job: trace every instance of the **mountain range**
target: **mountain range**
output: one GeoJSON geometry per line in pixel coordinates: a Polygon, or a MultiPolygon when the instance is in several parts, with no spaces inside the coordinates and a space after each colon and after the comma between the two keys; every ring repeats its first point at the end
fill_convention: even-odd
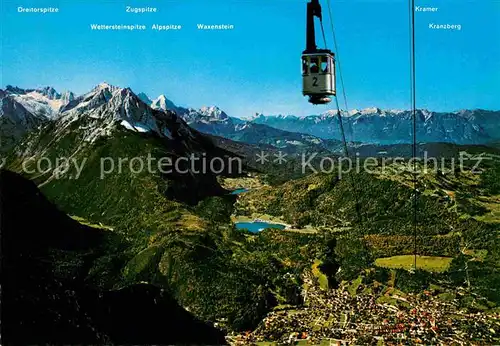
{"type": "Polygon", "coordinates": [[[287,131],[263,124],[259,124],[251,121],[247,121],[227,115],[223,110],[216,106],[204,106],[199,109],[179,107],[163,95],[153,100],[149,99],[145,94],[138,94],[142,99],[150,104],[152,108],[164,110],[173,110],[186,121],[187,124],[200,132],[250,144],[271,145],[279,149],[297,151],[303,151],[307,150],[316,151],[328,150],[338,145],[337,141],[326,140],[306,133],[297,133],[293,131],[287,131]]]}
{"type": "MultiPolygon", "coordinates": [[[[417,141],[421,143],[442,142],[461,144],[486,144],[500,139],[500,111],[491,111],[478,109],[474,110],[463,110],[455,112],[436,112],[420,109],[416,111],[417,141]]],[[[403,144],[412,142],[412,112],[407,110],[382,110],[378,108],[369,108],[362,110],[354,110],[348,113],[344,112],[342,118],[348,141],[376,144],[403,144]]],[[[305,133],[326,139],[341,139],[340,125],[335,111],[329,111],[322,114],[303,117],[290,115],[268,116],[260,114],[252,118],[253,123],[263,124],[287,131],[305,133]]]]}
{"type": "MultiPolygon", "coordinates": [[[[149,150],[154,159],[169,157],[172,163],[179,157],[188,157],[192,155],[204,155],[208,161],[213,157],[228,159],[235,155],[215,145],[211,139],[192,128],[174,112],[152,109],[128,88],[120,88],[102,82],[86,94],[76,97],[66,103],[62,103],[55,116],[45,116],[26,110],[22,103],[25,92],[17,90],[15,94],[11,89],[4,94],[3,103],[11,102],[17,106],[8,118],[27,119],[37,126],[16,148],[14,161],[19,163],[26,158],[59,157],[71,157],[74,162],[86,162],[85,169],[91,172],[88,179],[92,180],[99,177],[100,164],[97,152],[102,151],[110,151],[101,153],[103,157],[109,157],[109,161],[117,162],[121,158],[143,157],[149,150]],[[131,148],[125,147],[128,142],[131,148]],[[140,144],[134,145],[138,140],[140,144]],[[20,114],[26,118],[20,118],[20,114]]],[[[205,196],[223,194],[224,190],[217,184],[215,174],[177,174],[177,170],[171,170],[167,178],[173,182],[164,188],[164,192],[172,198],[194,203],[205,196]]],[[[38,184],[47,184],[57,180],[60,174],[57,170],[40,173],[36,178],[38,184]]],[[[39,102],[43,105],[49,104],[50,97],[44,95],[39,102]]],[[[228,164],[223,168],[227,171],[232,167],[228,164]]],[[[67,176],[74,176],[74,172],[66,172],[67,176]]],[[[107,179],[113,179],[112,175],[107,179]]]]}
{"type": "MultiPolygon", "coordinates": [[[[99,97],[103,100],[111,99],[116,106],[122,101],[127,103],[127,94],[133,94],[136,99],[142,101],[143,105],[133,114],[127,111],[131,105],[124,106],[120,122],[126,128],[137,132],[164,131],[157,128],[156,120],[151,117],[153,111],[172,111],[191,128],[200,132],[253,145],[271,145],[276,148],[291,151],[326,151],[340,152],[342,136],[337,111],[328,111],[321,114],[301,117],[290,115],[269,116],[258,114],[246,120],[230,116],[216,106],[202,107],[198,109],[178,106],[163,94],[152,100],[144,93],[135,94],[128,88],[119,88],[103,82],[90,92],[78,97],[71,92],[58,93],[54,88],[25,89],[9,86],[0,92],[1,107],[0,114],[0,138],[2,150],[8,150],[17,139],[48,121],[67,121],[94,105],[91,100],[96,92],[100,92],[99,97]],[[123,96],[117,100],[113,95],[118,90],[127,90],[118,92],[123,96]]],[[[417,138],[418,143],[431,143],[440,142],[464,145],[489,144],[500,141],[500,111],[492,111],[476,109],[453,112],[435,112],[424,110],[416,110],[417,138]]],[[[412,112],[407,110],[383,110],[376,107],[341,113],[348,143],[380,145],[407,144],[412,143],[412,112]]],[[[88,137],[99,136],[98,131],[107,131],[102,127],[98,130],[88,127],[88,137]]]]}
{"type": "MultiPolygon", "coordinates": [[[[323,150],[338,143],[323,139],[307,134],[300,134],[270,127],[266,125],[258,124],[231,117],[217,107],[203,107],[199,109],[179,107],[162,95],[152,101],[143,93],[135,94],[128,88],[121,88],[105,83],[101,83],[88,93],[77,97],[71,92],[59,94],[52,88],[48,87],[41,89],[24,89],[8,86],[5,91],[1,91],[0,98],[2,105],[0,116],[1,121],[0,132],[1,148],[5,151],[11,148],[16,139],[23,137],[26,133],[47,123],[55,121],[61,124],[69,122],[104,100],[110,100],[115,107],[122,107],[119,117],[108,117],[110,121],[119,120],[122,126],[130,130],[138,132],[163,132],[162,135],[171,136],[163,129],[159,129],[152,114],[163,114],[167,111],[171,111],[193,129],[205,133],[251,144],[272,145],[277,148],[283,148],[323,150]],[[132,112],[130,102],[134,103],[138,108],[132,112]],[[133,93],[133,100],[129,99],[133,93]]],[[[101,124],[99,128],[87,127],[87,141],[98,137],[107,131],[101,124]]],[[[100,113],[92,117],[102,118],[107,116],[100,113]]]]}
{"type": "MultiPolygon", "coordinates": [[[[234,140],[255,144],[269,144],[279,147],[294,145],[308,146],[318,144],[326,149],[332,145],[324,140],[343,140],[336,111],[330,110],[318,115],[302,116],[284,115],[270,116],[258,114],[246,120],[229,116],[222,110],[215,106],[196,109],[179,107],[163,95],[153,100],[149,99],[145,94],[140,94],[143,100],[154,108],[174,110],[191,126],[202,132],[220,136],[234,140]],[[272,130],[256,125],[268,125],[272,130]],[[281,143],[275,138],[282,137],[281,143]]],[[[466,145],[475,144],[486,144],[500,140],[500,111],[492,111],[479,109],[450,112],[435,112],[419,108],[416,112],[417,134],[417,141],[421,143],[443,142],[466,145]]],[[[412,143],[412,132],[413,113],[408,110],[385,110],[373,107],[360,110],[355,109],[348,112],[342,112],[343,123],[348,141],[375,145],[402,144],[412,143]]]]}

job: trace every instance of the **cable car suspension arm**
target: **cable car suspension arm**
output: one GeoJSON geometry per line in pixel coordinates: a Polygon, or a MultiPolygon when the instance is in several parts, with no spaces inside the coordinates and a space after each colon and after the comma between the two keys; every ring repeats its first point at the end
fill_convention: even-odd
{"type": "Polygon", "coordinates": [[[306,33],[306,52],[311,53],[316,52],[317,50],[315,35],[315,29],[314,18],[317,17],[320,19],[321,25],[323,32],[323,38],[324,36],[324,32],[322,24],[322,13],[321,6],[318,0],[311,0],[307,5],[307,10],[306,33]]]}

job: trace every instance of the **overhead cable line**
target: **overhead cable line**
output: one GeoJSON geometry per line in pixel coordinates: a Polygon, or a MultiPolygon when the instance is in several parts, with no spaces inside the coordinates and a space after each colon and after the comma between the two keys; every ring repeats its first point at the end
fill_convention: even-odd
{"type": "Polygon", "coordinates": [[[327,0],[327,4],[328,8],[330,24],[332,33],[334,46],[337,57],[336,59],[338,67],[339,74],[342,90],[345,107],[346,112],[349,112],[349,108],[348,106],[347,99],[345,91],[343,76],[341,68],[341,64],[339,52],[333,23],[333,17],[331,9],[330,0],[327,0]]]}
{"type": "Polygon", "coordinates": [[[417,245],[418,223],[418,189],[417,185],[418,181],[417,176],[417,164],[416,159],[418,154],[417,131],[416,102],[416,75],[415,52],[415,0],[409,0],[409,11],[410,55],[410,92],[412,119],[412,149],[413,171],[413,219],[414,253],[414,269],[417,270],[417,245]]]}
{"type": "MultiPolygon", "coordinates": [[[[345,106],[345,110],[347,113],[349,112],[343,77],[341,69],[339,50],[337,45],[333,22],[333,18],[331,9],[330,0],[327,0],[329,18],[331,31],[332,33],[335,51],[337,56],[336,61],[338,68],[341,84],[342,90],[345,106]]],[[[350,158],[350,157],[342,116],[337,94],[335,95],[335,99],[337,111],[337,115],[341,132],[345,158],[350,158]]],[[[359,221],[362,226],[363,220],[360,208],[359,197],[358,190],[354,182],[354,178],[351,173],[350,178],[351,187],[353,191],[355,199],[355,207],[357,216],[359,221]]],[[[323,25],[321,21],[321,27],[323,31],[323,37],[324,35],[323,25]]],[[[325,44],[326,48],[326,40],[324,36],[325,44]]],[[[352,139],[352,133],[351,135],[351,141],[352,139]]]]}

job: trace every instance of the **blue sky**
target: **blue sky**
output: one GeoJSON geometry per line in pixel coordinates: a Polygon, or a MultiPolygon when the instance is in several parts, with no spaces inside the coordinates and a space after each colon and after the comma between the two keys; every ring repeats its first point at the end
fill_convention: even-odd
{"type": "MultiPolygon", "coordinates": [[[[60,91],[69,90],[83,94],[101,81],[143,92],[152,97],[164,94],[178,105],[194,107],[217,105],[232,116],[247,117],[256,113],[309,115],[322,112],[335,106],[311,106],[301,94],[300,55],[305,45],[305,0],[133,0],[129,2],[116,1],[78,0],[3,0],[2,17],[2,86],[9,84],[27,88],[51,85],[60,91]],[[179,24],[184,27],[181,31],[111,32],[89,30],[91,24],[179,24]],[[59,6],[59,14],[18,14],[16,6],[59,6]],[[236,25],[233,31],[206,32],[195,29],[198,23],[236,25]],[[159,13],[133,14],[125,12],[125,5],[158,7],[159,13]]],[[[417,107],[440,111],[468,108],[500,109],[499,89],[500,85],[500,2],[495,0],[468,1],[458,0],[430,0],[425,3],[417,0],[417,5],[439,7],[438,13],[418,13],[416,18],[417,70],[417,107]],[[461,24],[462,31],[440,31],[428,29],[428,23],[445,24],[461,24]]],[[[409,108],[409,41],[407,0],[331,0],[335,27],[349,108],[377,107],[403,109],[409,108]]],[[[328,47],[333,47],[325,0],[321,0],[323,7],[328,47]]]]}

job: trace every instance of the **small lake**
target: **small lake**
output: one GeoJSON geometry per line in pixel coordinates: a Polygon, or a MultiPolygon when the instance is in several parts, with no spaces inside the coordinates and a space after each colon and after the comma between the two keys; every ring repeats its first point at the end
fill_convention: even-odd
{"type": "Polygon", "coordinates": [[[282,224],[278,224],[267,222],[259,221],[255,221],[253,222],[236,222],[235,224],[237,229],[246,229],[253,233],[257,233],[263,230],[263,229],[270,228],[283,230],[286,226],[282,224]]]}
{"type": "Polygon", "coordinates": [[[236,189],[230,192],[231,195],[236,195],[246,192],[250,191],[249,190],[248,188],[238,188],[240,189],[236,189]]]}

